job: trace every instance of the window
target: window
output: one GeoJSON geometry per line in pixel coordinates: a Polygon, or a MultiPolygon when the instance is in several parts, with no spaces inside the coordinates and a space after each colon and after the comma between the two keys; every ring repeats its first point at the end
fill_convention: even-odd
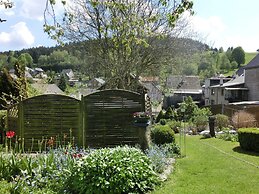
{"type": "Polygon", "coordinates": [[[222,88],[221,91],[221,96],[224,96],[224,88],[222,88]]]}
{"type": "Polygon", "coordinates": [[[215,93],[215,91],[212,87],[211,91],[211,95],[214,95],[215,93]]]}
{"type": "Polygon", "coordinates": [[[213,100],[211,100],[211,105],[214,105],[215,103],[215,101],[213,100]]]}

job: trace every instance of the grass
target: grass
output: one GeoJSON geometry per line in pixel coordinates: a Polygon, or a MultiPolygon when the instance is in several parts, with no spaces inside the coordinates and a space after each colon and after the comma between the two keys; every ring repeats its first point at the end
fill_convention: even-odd
{"type": "Polygon", "coordinates": [[[251,53],[245,53],[245,64],[249,63],[257,54],[258,53],[255,52],[251,53]]]}
{"type": "Polygon", "coordinates": [[[177,160],[174,172],[173,172],[168,180],[163,185],[151,194],[161,194],[159,193],[168,194],[179,194],[200,193],[198,194],[216,193],[220,194],[225,193],[231,194],[238,193],[243,193],[256,194],[259,190],[259,169],[245,162],[239,160],[235,158],[239,158],[245,160],[258,166],[259,164],[259,155],[251,152],[243,152],[239,147],[239,143],[233,142],[229,142],[219,139],[202,139],[198,136],[187,137],[187,157],[177,160]],[[219,149],[224,152],[233,155],[231,156],[223,153],[218,150],[219,149]]]}

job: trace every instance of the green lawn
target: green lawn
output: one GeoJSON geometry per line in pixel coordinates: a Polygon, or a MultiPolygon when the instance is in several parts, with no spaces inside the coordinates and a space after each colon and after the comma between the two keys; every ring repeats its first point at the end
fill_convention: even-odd
{"type": "Polygon", "coordinates": [[[258,53],[254,52],[252,53],[245,53],[245,64],[249,63],[256,55],[258,53]]]}
{"type": "Polygon", "coordinates": [[[208,194],[212,193],[225,194],[237,193],[248,194],[259,194],[259,169],[249,163],[259,166],[259,154],[242,152],[239,147],[239,143],[235,143],[213,138],[214,139],[202,139],[198,136],[193,136],[191,137],[187,137],[187,157],[177,160],[174,171],[166,182],[154,192],[151,194],[167,194],[171,193],[178,194],[191,194],[195,193],[208,194]]]}

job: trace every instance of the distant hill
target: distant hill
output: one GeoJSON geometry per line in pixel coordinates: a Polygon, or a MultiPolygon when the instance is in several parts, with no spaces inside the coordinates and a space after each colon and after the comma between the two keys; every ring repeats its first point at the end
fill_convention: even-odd
{"type": "MultiPolygon", "coordinates": [[[[14,56],[18,56],[23,53],[29,53],[33,59],[34,64],[38,64],[38,60],[41,55],[50,55],[53,51],[58,50],[65,50],[72,54],[72,56],[75,51],[75,50],[79,50],[81,52],[87,48],[84,47],[91,47],[91,41],[85,41],[83,42],[67,43],[63,46],[44,47],[44,46],[30,48],[26,49],[12,51],[14,52],[14,56]]],[[[197,52],[207,50],[209,49],[209,46],[205,44],[198,41],[186,38],[170,38],[165,40],[159,39],[158,38],[157,43],[161,45],[164,44],[168,44],[168,42],[174,42],[174,46],[172,46],[172,52],[182,51],[189,52],[197,52]]],[[[6,51],[4,52],[0,52],[0,54],[4,54],[8,55],[10,51],[6,51]]],[[[82,55],[85,56],[85,53],[82,55]]]]}
{"type": "Polygon", "coordinates": [[[254,52],[250,53],[245,53],[245,65],[249,63],[258,53],[257,52],[254,52]]]}

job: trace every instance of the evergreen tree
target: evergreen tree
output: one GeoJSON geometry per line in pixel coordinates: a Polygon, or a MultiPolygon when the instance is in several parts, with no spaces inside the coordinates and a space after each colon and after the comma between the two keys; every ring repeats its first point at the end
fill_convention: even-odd
{"type": "Polygon", "coordinates": [[[60,79],[58,87],[63,91],[65,91],[67,87],[67,80],[65,76],[65,75],[62,74],[60,79]]]}

